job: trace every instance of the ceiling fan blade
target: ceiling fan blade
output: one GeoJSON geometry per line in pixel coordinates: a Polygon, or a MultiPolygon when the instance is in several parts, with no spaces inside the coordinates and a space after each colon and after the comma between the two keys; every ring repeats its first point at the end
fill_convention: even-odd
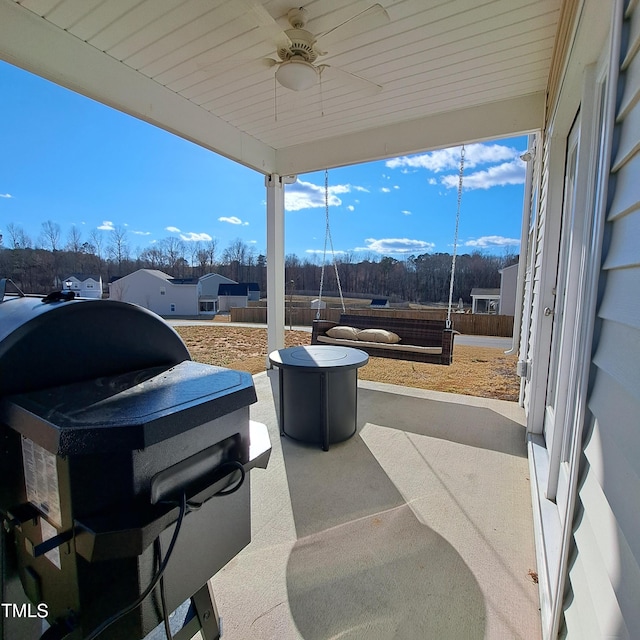
{"type": "Polygon", "coordinates": [[[274,18],[268,12],[263,6],[259,0],[241,0],[245,6],[253,15],[258,26],[268,31],[271,37],[278,47],[282,47],[289,48],[292,44],[290,39],[274,18]]]}
{"type": "Polygon", "coordinates": [[[341,77],[344,81],[355,82],[363,88],[371,93],[377,93],[383,90],[383,86],[376,83],[363,77],[340,68],[325,64],[317,66],[320,74],[324,74],[333,75],[337,77],[341,77]]]}
{"type": "Polygon", "coordinates": [[[338,39],[346,39],[366,29],[371,29],[379,27],[389,23],[390,19],[386,9],[381,4],[376,3],[354,15],[346,20],[327,31],[317,36],[317,41],[321,49],[326,42],[338,39]]]}
{"type": "Polygon", "coordinates": [[[268,58],[249,59],[233,58],[221,61],[210,63],[203,63],[197,65],[199,71],[207,73],[223,73],[235,69],[246,68],[250,66],[256,67],[256,71],[261,67],[270,68],[280,63],[279,61],[266,57],[268,58]]]}

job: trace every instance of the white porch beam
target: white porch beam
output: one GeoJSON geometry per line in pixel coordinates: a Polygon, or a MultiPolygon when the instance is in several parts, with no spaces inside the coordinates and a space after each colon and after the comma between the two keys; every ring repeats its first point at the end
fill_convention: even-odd
{"type": "Polygon", "coordinates": [[[543,91],[534,94],[437,114],[355,133],[292,146],[277,150],[277,170],[279,174],[301,173],[377,160],[478,141],[531,133],[543,129],[545,96],[543,91]]]}
{"type": "Polygon", "coordinates": [[[275,152],[273,148],[231,126],[223,120],[92,46],[73,36],[12,1],[1,1],[0,6],[0,58],[8,62],[74,91],[189,140],[219,154],[265,174],[275,171],[275,152]]]}
{"type": "Polygon", "coordinates": [[[267,339],[268,354],[284,347],[285,317],[285,281],[284,226],[284,184],[295,182],[295,177],[291,176],[282,177],[276,173],[265,177],[267,212],[267,339]]]}

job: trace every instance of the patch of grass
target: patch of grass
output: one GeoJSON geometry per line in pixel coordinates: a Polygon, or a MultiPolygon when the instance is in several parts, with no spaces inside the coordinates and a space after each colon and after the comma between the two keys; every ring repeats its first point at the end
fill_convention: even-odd
{"type": "MultiPolygon", "coordinates": [[[[506,356],[501,349],[460,345],[454,346],[453,364],[448,366],[372,357],[367,365],[359,370],[360,379],[418,388],[513,401],[518,401],[520,380],[516,373],[517,355],[506,356]]],[[[255,374],[265,370],[267,353],[267,329],[222,326],[221,325],[175,327],[185,342],[194,360],[204,363],[242,370],[255,374]]],[[[285,342],[287,347],[310,344],[311,334],[304,331],[285,331],[285,342]]]]}

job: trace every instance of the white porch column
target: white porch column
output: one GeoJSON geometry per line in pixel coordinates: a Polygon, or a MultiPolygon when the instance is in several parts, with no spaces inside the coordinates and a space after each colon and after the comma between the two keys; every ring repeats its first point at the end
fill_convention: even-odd
{"type": "Polygon", "coordinates": [[[284,212],[284,185],[295,181],[295,177],[287,176],[283,177],[276,174],[271,174],[265,177],[267,212],[267,311],[268,353],[284,347],[285,311],[284,212]]]}

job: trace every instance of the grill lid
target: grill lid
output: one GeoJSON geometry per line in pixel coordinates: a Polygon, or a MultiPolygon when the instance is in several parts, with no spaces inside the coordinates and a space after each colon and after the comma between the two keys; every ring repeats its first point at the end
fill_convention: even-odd
{"type": "Polygon", "coordinates": [[[41,297],[7,297],[0,302],[0,396],[67,384],[104,376],[110,376],[156,366],[168,367],[190,359],[190,355],[180,336],[157,315],[139,306],[119,301],[82,299],[44,303],[41,297]]]}

